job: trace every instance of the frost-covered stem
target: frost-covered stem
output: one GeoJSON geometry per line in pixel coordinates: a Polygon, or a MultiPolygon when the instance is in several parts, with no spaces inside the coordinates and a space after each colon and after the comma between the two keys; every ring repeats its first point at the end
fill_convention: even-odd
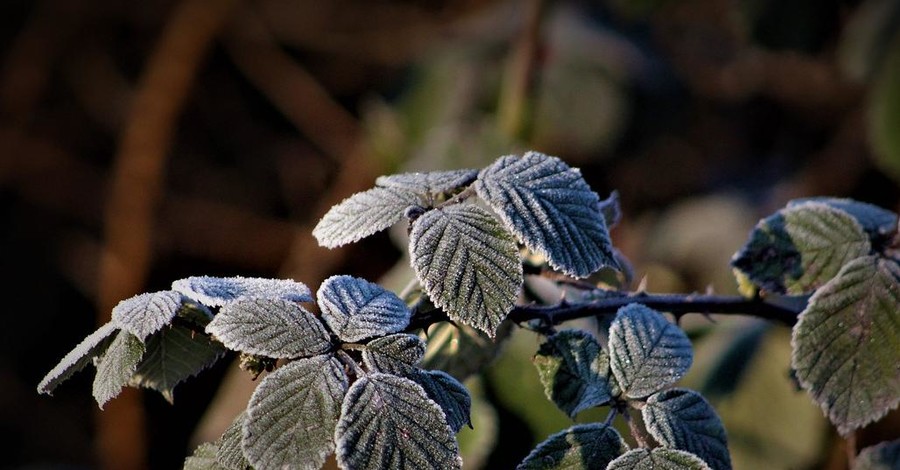
{"type": "Polygon", "coordinates": [[[434,207],[439,209],[447,206],[460,203],[476,194],[476,192],[473,184],[471,184],[457,194],[434,207]]]}

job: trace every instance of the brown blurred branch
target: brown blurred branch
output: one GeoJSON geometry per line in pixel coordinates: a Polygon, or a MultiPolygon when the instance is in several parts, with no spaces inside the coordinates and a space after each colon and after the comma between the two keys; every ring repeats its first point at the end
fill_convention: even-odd
{"type": "Polygon", "coordinates": [[[529,115],[529,93],[533,86],[535,73],[538,67],[538,56],[539,52],[542,15],[544,8],[544,0],[530,0],[527,5],[527,13],[523,27],[514,46],[505,71],[503,87],[501,91],[498,113],[498,120],[501,131],[508,137],[513,139],[521,138],[527,124],[529,115]]]}

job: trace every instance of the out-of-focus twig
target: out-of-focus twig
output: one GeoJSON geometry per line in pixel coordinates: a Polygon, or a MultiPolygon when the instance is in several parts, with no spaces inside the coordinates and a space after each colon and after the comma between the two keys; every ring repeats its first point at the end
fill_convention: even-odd
{"type": "Polygon", "coordinates": [[[528,118],[528,105],[529,91],[532,89],[538,62],[542,17],[544,6],[544,0],[530,0],[527,5],[527,14],[523,28],[514,46],[510,60],[506,67],[503,87],[501,91],[498,113],[498,121],[501,131],[508,137],[514,139],[523,137],[528,118]]]}

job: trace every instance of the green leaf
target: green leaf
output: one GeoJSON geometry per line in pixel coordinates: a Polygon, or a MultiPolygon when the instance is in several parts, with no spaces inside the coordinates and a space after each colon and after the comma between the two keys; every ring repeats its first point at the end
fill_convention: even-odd
{"type": "Polygon", "coordinates": [[[415,193],[426,194],[434,194],[447,193],[470,184],[477,178],[478,170],[472,169],[462,169],[458,170],[406,173],[377,177],[376,182],[377,186],[401,189],[415,193]]]}
{"type": "Polygon", "coordinates": [[[650,396],[641,413],[647,430],[661,445],[693,453],[704,460],[714,470],[730,470],[732,466],[727,444],[726,432],[720,419],[708,402],[699,394],[691,390],[683,389],[669,389],[650,396]]]}
{"type": "Polygon", "coordinates": [[[395,334],[369,341],[362,355],[363,361],[369,370],[403,376],[410,374],[415,370],[415,366],[421,361],[425,353],[426,345],[418,336],[410,334],[395,334]]]}
{"type": "Polygon", "coordinates": [[[341,416],[335,435],[337,443],[337,462],[343,468],[357,470],[406,469],[413,470],[462,468],[457,442],[441,408],[427,396],[421,386],[408,379],[386,374],[372,373],[359,378],[350,388],[343,402],[341,416]]]}
{"type": "Polygon", "coordinates": [[[447,422],[454,433],[458,433],[463,426],[467,425],[471,428],[471,396],[463,384],[445,372],[437,370],[431,371],[423,371],[419,370],[407,377],[422,386],[428,397],[440,406],[445,415],[447,422]]]}
{"type": "Polygon", "coordinates": [[[158,331],[170,323],[182,305],[182,294],[174,291],[162,291],[158,292],[141,294],[119,302],[112,310],[112,320],[120,328],[131,333],[143,342],[150,335],[158,331]]]}
{"type": "Polygon", "coordinates": [[[897,231],[898,219],[897,214],[877,206],[847,198],[819,197],[811,197],[791,200],[786,207],[795,207],[809,202],[820,203],[847,213],[854,218],[868,235],[873,244],[891,237],[897,231]]]}
{"type": "Polygon", "coordinates": [[[502,157],[481,171],[475,186],[477,193],[497,211],[506,226],[531,250],[544,256],[553,268],[575,277],[586,277],[605,265],[617,267],[608,231],[599,204],[599,198],[585,182],[579,170],[571,168],[559,159],[536,152],[528,152],[521,157],[511,155],[502,157]]]}
{"type": "Polygon", "coordinates": [[[626,452],[628,448],[617,431],[613,428],[601,423],[593,423],[576,425],[552,435],[530,452],[528,456],[518,465],[517,470],[561,470],[565,469],[602,470],[606,469],[609,463],[626,452]]]}
{"type": "Polygon", "coordinates": [[[258,298],[239,300],[226,304],[207,326],[206,331],[230,349],[252,354],[275,358],[293,358],[324,353],[331,349],[330,336],[322,323],[312,314],[296,303],[287,300],[258,298]]]}
{"type": "Polygon", "coordinates": [[[97,365],[97,371],[93,385],[92,393],[101,410],[107,402],[118,395],[123,387],[128,384],[143,356],[145,351],[145,345],[137,337],[126,331],[120,331],[105,352],[97,365]]]}
{"type": "Polygon", "coordinates": [[[518,250],[511,236],[493,216],[477,206],[460,204],[425,212],[412,226],[410,241],[411,263],[429,298],[454,320],[479,329],[493,337],[499,325],[514,305],[523,282],[523,273],[518,250]]]}
{"type": "Polygon", "coordinates": [[[900,180],[900,135],[897,131],[900,127],[900,32],[895,32],[892,39],[887,41],[889,45],[885,58],[871,88],[868,99],[868,109],[869,137],[878,164],[896,181],[900,180]]]}
{"type": "Polygon", "coordinates": [[[222,346],[205,335],[197,334],[184,326],[172,326],[149,337],[145,342],[146,350],[140,363],[129,381],[130,385],[153,389],[161,393],[168,402],[172,403],[174,399],[173,394],[174,387],[186,379],[209,367],[217,361],[226,351],[222,346]]]}
{"type": "Polygon", "coordinates": [[[392,188],[377,187],[366,191],[355,194],[330,209],[317,224],[313,231],[313,235],[321,246],[333,248],[357,241],[387,228],[400,220],[406,208],[421,203],[418,195],[409,191],[392,188]]]}
{"type": "Polygon", "coordinates": [[[652,394],[678,381],[687,371],[692,363],[693,355],[690,341],[681,329],[667,320],[659,313],[641,304],[631,304],[620,309],[610,328],[609,348],[611,357],[610,364],[618,388],[629,398],[641,398],[652,394]]]}
{"type": "Polygon", "coordinates": [[[102,354],[112,341],[111,336],[118,330],[114,322],[108,322],[88,336],[71,351],[63,357],[61,361],[50,371],[46,375],[39,384],[37,388],[38,393],[52,394],[53,390],[60,384],[82,369],[96,357],[102,354]]]}
{"type": "Polygon", "coordinates": [[[834,277],[847,262],[869,253],[871,245],[862,227],[851,214],[822,202],[807,202],[790,206],[759,222],[744,247],[733,257],[731,264],[746,275],[757,286],[775,293],[804,294],[811,293],[834,277]]]}
{"type": "Polygon", "coordinates": [[[246,421],[243,428],[243,451],[251,465],[258,470],[288,468],[319,469],[334,448],[335,429],[341,409],[341,402],[347,390],[348,380],[341,363],[332,355],[323,355],[291,362],[266,377],[255,390],[248,405],[246,421]]]}
{"type": "Polygon", "coordinates": [[[862,450],[856,458],[854,463],[853,470],[892,470],[900,468],[900,439],[897,440],[882,442],[874,446],[868,447],[862,450]]]}
{"type": "Polygon", "coordinates": [[[355,342],[370,338],[399,332],[409,324],[410,312],[405,303],[393,293],[376,284],[367,281],[363,279],[345,275],[328,277],[321,285],[317,293],[318,304],[322,312],[322,317],[334,333],[341,339],[348,342],[355,342]]]}
{"type": "Polygon", "coordinates": [[[250,278],[238,276],[234,277],[220,277],[199,276],[173,281],[172,288],[188,297],[196,300],[207,306],[216,307],[239,300],[259,298],[270,299],[282,299],[297,302],[307,302],[312,301],[311,292],[307,286],[301,283],[287,279],[250,278]]]}
{"type": "Polygon", "coordinates": [[[242,446],[242,431],[247,415],[246,410],[241,412],[223,434],[219,441],[216,459],[221,466],[229,470],[243,470],[248,469],[250,465],[243,453],[242,446]]]}
{"type": "Polygon", "coordinates": [[[854,430],[880,418],[900,403],[900,375],[896,366],[900,363],[900,285],[898,281],[900,269],[894,261],[882,259],[876,256],[868,256],[851,261],[829,282],[813,294],[793,330],[792,344],[793,348],[792,364],[801,386],[809,392],[841,434],[847,435],[854,430]]]}
{"type": "Polygon", "coordinates": [[[219,464],[216,458],[218,449],[215,443],[203,443],[196,448],[191,456],[186,459],[182,470],[228,470],[219,464]]]}
{"type": "Polygon", "coordinates": [[[607,403],[612,397],[609,382],[610,369],[608,356],[594,337],[588,332],[581,330],[565,330],[548,337],[540,347],[533,360],[537,369],[547,397],[571,417],[584,410],[607,403]]]}
{"type": "Polygon", "coordinates": [[[709,466],[700,458],[688,452],[666,448],[645,449],[640,448],[629,451],[608,464],[607,470],[710,470],[709,466]]]}

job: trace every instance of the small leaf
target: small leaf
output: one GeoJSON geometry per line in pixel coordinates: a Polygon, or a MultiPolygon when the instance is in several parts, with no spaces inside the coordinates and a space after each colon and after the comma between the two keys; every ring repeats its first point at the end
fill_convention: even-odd
{"type": "Polygon", "coordinates": [[[458,444],[441,408],[426,395],[421,386],[408,379],[386,374],[372,373],[357,380],[350,388],[343,402],[341,416],[335,435],[337,446],[336,454],[339,467],[356,470],[406,469],[413,470],[438,469],[461,469],[458,444]]]}
{"type": "Polygon", "coordinates": [[[614,227],[621,220],[622,214],[620,204],[620,199],[618,191],[612,191],[610,195],[607,199],[598,202],[598,207],[603,216],[607,228],[610,229],[614,227]]]}
{"type": "Polygon", "coordinates": [[[409,324],[410,312],[405,303],[392,292],[366,280],[345,275],[328,277],[321,285],[317,293],[318,302],[324,320],[335,334],[344,341],[353,342],[399,332],[409,324]]]}
{"type": "Polygon", "coordinates": [[[258,470],[288,468],[319,469],[327,457],[334,449],[334,434],[341,408],[341,402],[347,390],[348,380],[341,363],[334,356],[324,355],[291,362],[266,377],[255,390],[248,405],[246,421],[243,428],[243,451],[249,462],[258,470]]]}
{"type": "Polygon", "coordinates": [[[394,334],[373,340],[367,344],[362,356],[364,363],[370,371],[384,372],[396,375],[405,376],[413,372],[416,366],[424,357],[426,345],[418,336],[410,334],[394,334]]]}
{"type": "Polygon", "coordinates": [[[186,278],[173,282],[172,288],[188,297],[196,300],[207,306],[216,307],[238,300],[259,298],[268,299],[282,299],[297,302],[308,302],[313,300],[309,289],[306,285],[292,280],[284,279],[250,278],[237,276],[224,278],[204,276],[186,278]]]}
{"type": "Polygon", "coordinates": [[[882,442],[874,446],[867,447],[860,452],[857,456],[854,463],[853,470],[894,470],[900,467],[900,440],[882,442]]]}
{"type": "Polygon", "coordinates": [[[313,231],[313,235],[321,246],[333,248],[357,241],[387,228],[400,220],[406,208],[420,203],[419,196],[409,191],[392,188],[377,187],[366,191],[355,194],[330,209],[317,224],[313,231]]]}
{"type": "Polygon", "coordinates": [[[693,357],[693,353],[690,341],[681,329],[668,321],[659,313],[643,305],[631,304],[620,309],[610,328],[609,348],[611,357],[610,365],[618,387],[628,398],[641,398],[652,394],[678,381],[689,370],[693,357]]]}
{"type": "Polygon", "coordinates": [[[108,322],[88,336],[71,351],[42,379],[37,388],[38,393],[51,394],[57,386],[68,379],[75,373],[81,370],[96,357],[102,354],[112,341],[111,335],[117,331],[116,325],[112,322],[108,322]]]}
{"type": "Polygon", "coordinates": [[[900,323],[897,312],[900,307],[900,269],[895,262],[874,256],[868,256],[851,261],[834,278],[813,294],[793,330],[792,344],[793,348],[792,364],[801,386],[809,392],[841,434],[847,435],[854,430],[880,418],[900,403],[900,375],[896,366],[900,363],[900,323]]]}
{"type": "Polygon", "coordinates": [[[109,346],[97,365],[97,371],[93,385],[92,393],[101,410],[107,402],[118,395],[124,386],[128,384],[138,365],[145,351],[145,345],[137,337],[126,331],[120,331],[116,337],[109,346]]]}
{"type": "Polygon", "coordinates": [[[518,250],[514,241],[493,216],[477,206],[457,204],[442,209],[430,210],[416,220],[410,234],[411,263],[429,298],[452,319],[479,329],[493,337],[499,325],[514,305],[523,281],[522,268],[518,250]]]}
{"type": "Polygon", "coordinates": [[[542,344],[533,360],[537,369],[547,397],[571,417],[586,409],[605,404],[612,398],[609,382],[610,369],[608,356],[594,337],[588,332],[581,330],[565,330],[550,336],[542,344]]]}
{"type": "Polygon", "coordinates": [[[174,387],[188,378],[211,366],[225,353],[225,349],[218,343],[213,341],[205,335],[197,334],[184,326],[173,326],[149,337],[146,341],[146,350],[140,363],[129,381],[130,385],[153,389],[161,393],[168,402],[172,403],[174,387]]]}
{"type": "Polygon", "coordinates": [[[471,427],[471,397],[466,387],[453,377],[443,371],[435,370],[433,371],[418,371],[408,377],[423,387],[428,397],[440,406],[445,415],[447,422],[454,433],[458,433],[463,426],[467,425],[471,427]]]}
{"type": "Polygon", "coordinates": [[[578,170],[573,169],[557,158],[534,152],[527,152],[523,157],[505,155],[481,171],[475,186],[477,193],[499,213],[504,223],[529,249],[546,257],[553,268],[575,277],[586,277],[606,265],[616,267],[607,227],[600,209],[598,196],[589,187],[578,170]]]}
{"type": "Polygon", "coordinates": [[[798,206],[808,202],[820,203],[845,212],[852,216],[869,236],[872,242],[889,237],[897,230],[898,218],[895,213],[874,205],[847,198],[819,197],[811,197],[791,200],[786,207],[798,206]]]}
{"type": "Polygon", "coordinates": [[[790,206],[759,222],[744,247],[733,257],[731,264],[749,277],[757,286],[775,293],[804,294],[810,293],[832,279],[847,262],[869,253],[871,246],[868,237],[853,216],[842,210],[820,202],[808,202],[790,206]]]}
{"type": "Polygon", "coordinates": [[[206,332],[212,335],[229,349],[252,354],[275,358],[292,358],[315,355],[327,352],[331,349],[330,335],[320,321],[312,314],[296,303],[287,300],[258,298],[241,300],[227,303],[206,328],[206,332]]]}
{"type": "Polygon", "coordinates": [[[228,470],[243,470],[248,469],[250,465],[243,453],[242,446],[242,429],[246,420],[246,411],[242,411],[225,431],[219,441],[218,449],[216,453],[216,459],[220,465],[228,470]]]}
{"type": "Polygon", "coordinates": [[[517,470],[557,470],[569,469],[604,470],[610,462],[626,452],[628,448],[617,431],[613,428],[601,423],[593,423],[576,425],[553,435],[539,445],[517,466],[517,470]]]}
{"type": "Polygon", "coordinates": [[[685,389],[669,389],[650,396],[642,412],[643,419],[648,431],[661,445],[693,453],[702,459],[714,470],[730,470],[732,466],[727,444],[726,432],[721,421],[715,411],[701,395],[693,391],[685,389]]]}
{"type": "Polygon", "coordinates": [[[700,458],[688,452],[666,448],[656,448],[651,450],[643,448],[631,450],[608,464],[607,470],[710,470],[709,466],[700,458]]]}
{"type": "Polygon", "coordinates": [[[203,443],[196,448],[191,456],[186,459],[182,470],[229,470],[219,464],[216,458],[218,447],[213,443],[203,443]]]}
{"type": "Polygon", "coordinates": [[[460,169],[461,170],[406,173],[377,177],[376,182],[377,186],[401,189],[415,193],[426,194],[434,194],[447,193],[470,184],[477,178],[478,170],[472,169],[460,169]]]}
{"type": "Polygon", "coordinates": [[[182,294],[174,291],[161,291],[159,292],[140,294],[120,302],[112,309],[112,320],[123,330],[131,333],[143,342],[150,335],[158,331],[170,323],[175,316],[182,304],[182,294]]]}

